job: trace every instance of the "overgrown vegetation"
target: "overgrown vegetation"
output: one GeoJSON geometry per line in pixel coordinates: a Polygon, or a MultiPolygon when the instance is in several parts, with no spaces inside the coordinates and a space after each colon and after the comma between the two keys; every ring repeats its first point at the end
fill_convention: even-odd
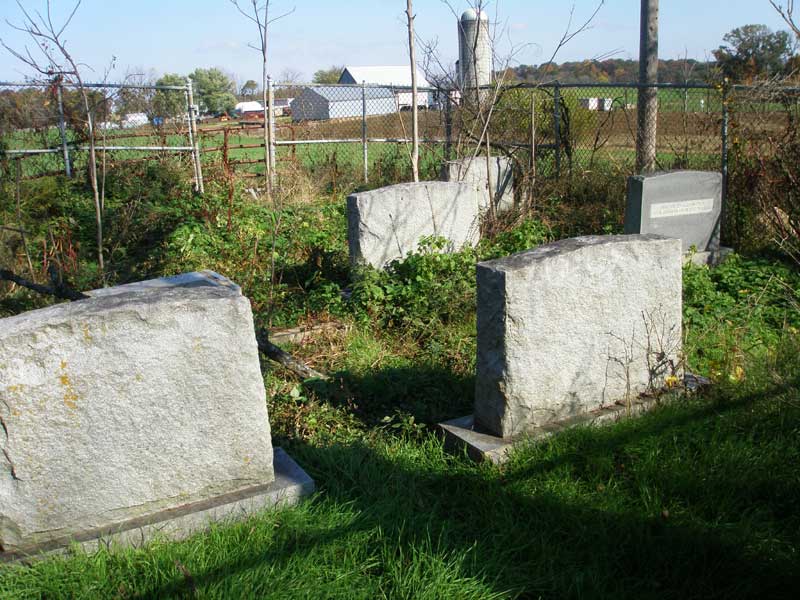
{"type": "MultiPolygon", "coordinates": [[[[472,411],[475,356],[475,263],[569,236],[621,232],[625,181],[612,172],[570,178],[568,185],[544,185],[528,213],[485,225],[484,240],[474,249],[440,255],[441,239],[426,239],[418,252],[382,271],[350,269],[347,256],[344,196],[356,183],[341,178],[338,185],[294,171],[284,181],[288,191],[280,207],[257,200],[237,181],[229,198],[227,180],[209,183],[205,197],[192,195],[184,164],[167,161],[110,168],[106,181],[107,279],[116,283],[198,269],[214,269],[239,282],[252,302],[257,323],[274,327],[329,321],[331,327],[291,349],[297,356],[332,375],[330,382],[300,381],[277,369],[264,370],[275,445],[284,446],[315,478],[321,492],[302,506],[215,528],[182,543],[158,542],[145,549],[71,554],[25,567],[0,566],[0,597],[466,597],[792,597],[798,587],[800,423],[800,275],[797,264],[778,252],[733,256],[719,268],[685,267],[683,320],[688,368],[715,381],[713,388],[698,395],[675,394],[662,408],[641,419],[601,429],[578,429],[544,442],[520,448],[505,468],[472,464],[465,456],[448,456],[431,428],[440,421],[472,411]]],[[[51,262],[80,290],[103,285],[94,260],[93,203],[86,180],[45,179],[20,182],[19,195],[10,163],[0,185],[2,263],[43,282],[51,262]]],[[[51,301],[4,283],[0,290],[0,316],[9,316],[51,301]]],[[[400,151],[383,157],[386,178],[407,176],[400,151]]]]}

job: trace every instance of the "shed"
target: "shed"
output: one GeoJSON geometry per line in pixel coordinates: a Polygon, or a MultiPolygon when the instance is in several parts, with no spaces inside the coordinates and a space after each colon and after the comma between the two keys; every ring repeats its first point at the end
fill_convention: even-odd
{"type": "MultiPolygon", "coordinates": [[[[410,88],[412,84],[410,66],[349,66],[345,67],[339,79],[339,84],[358,84],[365,83],[369,86],[374,85],[393,87],[410,88]]],[[[395,90],[399,109],[412,107],[412,93],[409,89],[395,90]]],[[[429,92],[417,92],[417,105],[426,108],[431,104],[429,92]]],[[[417,88],[426,88],[431,86],[423,73],[417,68],[417,88]]]]}
{"type": "Polygon", "coordinates": [[[320,120],[361,117],[362,113],[362,92],[366,102],[366,116],[392,113],[398,110],[395,95],[388,87],[368,87],[362,90],[358,87],[336,86],[321,86],[319,87],[307,87],[289,103],[293,122],[308,120],[320,120]]]}

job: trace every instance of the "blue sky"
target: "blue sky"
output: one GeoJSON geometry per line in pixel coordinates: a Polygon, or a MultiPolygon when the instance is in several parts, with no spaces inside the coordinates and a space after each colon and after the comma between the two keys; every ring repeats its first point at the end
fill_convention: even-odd
{"type": "MultiPolygon", "coordinates": [[[[98,79],[113,54],[117,66],[109,80],[121,79],[126,71],[185,74],[197,67],[219,66],[243,80],[260,78],[259,54],[246,46],[256,38],[254,26],[239,15],[227,0],[85,0],[65,36],[74,55],[96,70],[85,78],[98,79]]],[[[276,13],[295,8],[291,15],[271,26],[271,73],[277,78],[285,68],[298,71],[309,79],[315,70],[335,64],[373,65],[378,64],[403,64],[407,59],[403,0],[272,0],[276,13]]],[[[766,0],[660,0],[660,57],[706,59],[730,29],[749,23],[763,23],[774,29],[785,28],[766,0]]],[[[585,21],[597,5],[596,0],[493,0],[487,8],[503,34],[497,52],[505,56],[513,45],[518,50],[514,63],[538,64],[549,58],[568,21],[571,6],[575,4],[574,23],[585,21]]],[[[620,58],[637,58],[640,0],[607,0],[590,30],[580,35],[558,53],[557,62],[590,58],[614,52],[620,58]]],[[[424,40],[438,40],[439,55],[448,63],[457,56],[456,21],[449,7],[440,0],[415,0],[417,34],[424,40]]],[[[13,47],[20,47],[27,41],[4,22],[20,22],[15,0],[0,0],[0,38],[13,47]]],[[[27,70],[4,50],[0,56],[0,80],[21,80],[27,70]]],[[[74,0],[53,0],[56,14],[62,14],[74,0]]],[[[44,0],[21,0],[26,8],[43,8],[44,0]]],[[[464,0],[450,0],[458,13],[469,5],[464,0]]]]}

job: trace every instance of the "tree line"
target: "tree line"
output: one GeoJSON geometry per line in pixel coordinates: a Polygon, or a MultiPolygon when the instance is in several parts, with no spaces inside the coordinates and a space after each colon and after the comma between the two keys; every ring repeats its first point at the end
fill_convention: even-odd
{"type": "MultiPolygon", "coordinates": [[[[659,60],[659,83],[717,83],[726,79],[732,83],[748,84],[760,79],[794,79],[800,68],[800,56],[797,52],[797,42],[788,31],[773,31],[765,25],[751,24],[733,29],[723,37],[723,43],[712,52],[712,58],[706,61],[699,61],[692,58],[659,60]]],[[[639,60],[610,58],[603,60],[590,60],[534,65],[522,65],[508,69],[502,74],[505,81],[533,82],[556,81],[563,83],[627,83],[637,81],[639,74],[639,60]]]]}

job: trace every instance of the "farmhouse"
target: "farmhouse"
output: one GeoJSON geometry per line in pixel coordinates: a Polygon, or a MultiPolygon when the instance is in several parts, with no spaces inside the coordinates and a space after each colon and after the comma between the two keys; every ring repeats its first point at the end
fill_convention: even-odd
{"type": "Polygon", "coordinates": [[[391,113],[397,111],[397,101],[391,89],[384,87],[370,87],[363,89],[356,87],[319,86],[306,88],[289,104],[293,122],[308,120],[324,120],[336,118],[352,118],[361,117],[363,108],[362,102],[366,104],[366,115],[378,115],[391,113]]]}
{"type": "MultiPolygon", "coordinates": [[[[390,87],[394,86],[404,88],[410,88],[412,84],[409,66],[346,66],[339,79],[338,84],[358,84],[377,85],[390,87]]],[[[412,92],[408,90],[396,90],[397,106],[401,109],[409,109],[412,105],[412,92]]],[[[421,107],[429,107],[430,103],[428,92],[417,92],[417,105],[421,107]]],[[[417,88],[426,88],[430,86],[423,73],[417,69],[417,88]]]]}

